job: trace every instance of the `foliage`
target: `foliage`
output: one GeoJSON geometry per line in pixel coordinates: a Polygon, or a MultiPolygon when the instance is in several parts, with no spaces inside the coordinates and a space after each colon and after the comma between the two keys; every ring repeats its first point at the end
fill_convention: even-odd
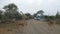
{"type": "Polygon", "coordinates": [[[32,15],[35,17],[38,15],[36,14],[32,15]]]}
{"type": "Polygon", "coordinates": [[[44,11],[43,10],[39,10],[38,12],[34,14],[34,16],[35,18],[38,14],[43,16],[44,11]]]}
{"type": "Polygon", "coordinates": [[[59,12],[57,12],[56,17],[56,18],[60,18],[60,16],[59,12]]]}
{"type": "Polygon", "coordinates": [[[44,11],[42,10],[40,10],[36,13],[39,14],[43,15],[44,11]]]}
{"type": "Polygon", "coordinates": [[[56,17],[56,24],[59,24],[60,26],[60,16],[59,12],[57,12],[56,17]]]}
{"type": "Polygon", "coordinates": [[[28,19],[31,19],[33,16],[29,13],[24,14],[26,15],[28,19]]]}
{"type": "Polygon", "coordinates": [[[20,13],[18,11],[18,7],[14,4],[9,4],[5,6],[2,8],[6,11],[5,12],[4,14],[7,19],[22,19],[22,17],[20,13]]]}
{"type": "Polygon", "coordinates": [[[0,19],[1,21],[3,11],[1,9],[0,12],[0,19]]]}
{"type": "Polygon", "coordinates": [[[5,11],[10,11],[11,10],[16,11],[18,9],[16,5],[12,3],[13,4],[9,4],[3,7],[3,9],[7,10],[5,11]]]}

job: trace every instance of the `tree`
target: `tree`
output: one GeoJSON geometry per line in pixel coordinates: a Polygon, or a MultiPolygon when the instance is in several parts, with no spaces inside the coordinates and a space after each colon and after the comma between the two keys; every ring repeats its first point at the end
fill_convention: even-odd
{"type": "Polygon", "coordinates": [[[27,16],[31,16],[31,14],[29,13],[24,14],[27,16]]]}
{"type": "Polygon", "coordinates": [[[44,11],[42,10],[40,10],[36,13],[39,14],[43,15],[44,11]]]}
{"type": "Polygon", "coordinates": [[[32,17],[33,16],[29,13],[24,14],[26,15],[28,19],[31,19],[32,17]]]}
{"type": "Polygon", "coordinates": [[[32,15],[35,17],[38,15],[36,14],[32,15]]]}
{"type": "Polygon", "coordinates": [[[9,4],[3,7],[3,9],[7,10],[5,11],[11,11],[9,10],[14,11],[16,11],[18,9],[16,5],[12,3],[13,4],[9,4]]]}
{"type": "Polygon", "coordinates": [[[5,14],[4,14],[6,18],[13,19],[17,18],[15,19],[21,18],[21,14],[18,12],[18,8],[15,4],[11,3],[13,4],[9,4],[3,7],[4,11],[5,9],[5,14]]]}
{"type": "Polygon", "coordinates": [[[0,19],[1,21],[3,11],[1,9],[0,12],[0,19]]]}
{"type": "Polygon", "coordinates": [[[57,12],[56,17],[56,18],[60,18],[60,16],[59,12],[57,12]]]}

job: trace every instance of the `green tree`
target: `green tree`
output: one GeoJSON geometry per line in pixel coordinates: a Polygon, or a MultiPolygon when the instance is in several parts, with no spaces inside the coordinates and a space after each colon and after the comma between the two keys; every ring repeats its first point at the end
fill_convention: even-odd
{"type": "Polygon", "coordinates": [[[60,16],[59,12],[57,12],[56,17],[56,18],[60,18],[60,16]]]}
{"type": "Polygon", "coordinates": [[[28,19],[31,19],[32,17],[33,16],[29,13],[24,14],[26,15],[28,19]]]}
{"type": "Polygon", "coordinates": [[[32,15],[35,17],[38,15],[36,14],[32,15]]]}
{"type": "Polygon", "coordinates": [[[15,19],[21,18],[21,14],[18,12],[18,8],[15,4],[11,3],[13,4],[9,4],[3,7],[4,11],[5,9],[5,14],[4,14],[6,18],[12,19],[17,18],[15,19]]]}
{"type": "Polygon", "coordinates": [[[5,9],[7,11],[16,11],[18,9],[16,5],[12,3],[13,4],[9,4],[3,7],[3,9],[5,9]]]}
{"type": "Polygon", "coordinates": [[[39,14],[43,15],[44,11],[42,10],[40,10],[36,13],[39,14]]]}
{"type": "Polygon", "coordinates": [[[1,9],[0,12],[0,19],[1,21],[3,11],[1,9]]]}

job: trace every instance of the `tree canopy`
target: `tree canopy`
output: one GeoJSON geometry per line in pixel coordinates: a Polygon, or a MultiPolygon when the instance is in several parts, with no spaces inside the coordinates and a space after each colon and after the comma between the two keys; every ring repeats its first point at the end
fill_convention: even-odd
{"type": "Polygon", "coordinates": [[[17,18],[15,19],[20,18],[21,18],[21,14],[18,12],[18,8],[15,4],[11,3],[13,4],[9,4],[3,7],[3,8],[5,11],[4,15],[6,15],[4,16],[10,19],[12,19],[17,18]]]}
{"type": "Polygon", "coordinates": [[[56,18],[60,18],[60,16],[59,12],[57,12],[56,17],[56,18]]]}
{"type": "Polygon", "coordinates": [[[43,14],[45,12],[42,10],[40,10],[36,13],[39,14],[43,14]]]}

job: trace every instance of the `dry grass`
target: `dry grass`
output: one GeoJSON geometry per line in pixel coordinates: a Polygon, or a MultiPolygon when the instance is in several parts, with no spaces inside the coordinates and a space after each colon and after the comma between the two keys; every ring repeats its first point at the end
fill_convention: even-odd
{"type": "Polygon", "coordinates": [[[60,21],[57,21],[56,24],[60,25],[60,21]]]}
{"type": "Polygon", "coordinates": [[[27,25],[26,21],[20,20],[22,21],[18,20],[20,21],[15,21],[15,23],[4,24],[0,24],[0,34],[11,34],[21,31],[23,31],[25,25],[27,25]]]}
{"type": "Polygon", "coordinates": [[[60,19],[56,19],[56,24],[59,25],[60,25],[60,19]]]}

